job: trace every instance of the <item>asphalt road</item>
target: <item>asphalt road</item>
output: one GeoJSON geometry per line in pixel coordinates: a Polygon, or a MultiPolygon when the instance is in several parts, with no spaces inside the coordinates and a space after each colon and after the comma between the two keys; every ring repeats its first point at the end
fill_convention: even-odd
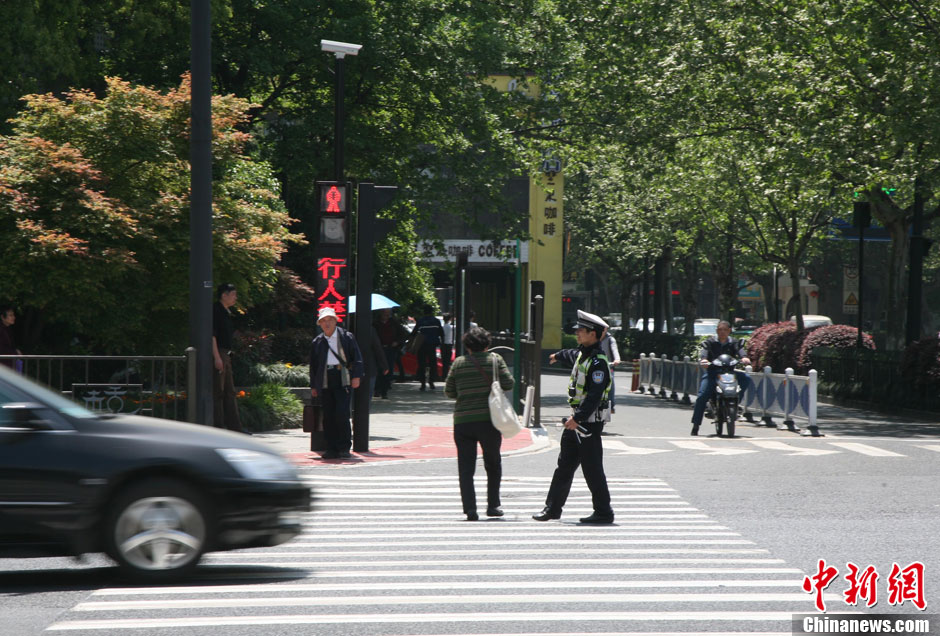
{"type": "MultiPolygon", "coordinates": [[[[577,518],[590,510],[590,498],[579,477],[562,520],[539,524],[528,517],[541,508],[558,448],[504,458],[503,503],[505,518],[471,523],[462,520],[454,459],[304,468],[320,499],[305,535],[282,547],[209,555],[195,579],[178,586],[129,589],[102,558],[77,566],[68,560],[0,560],[0,635],[23,636],[48,633],[232,636],[270,634],[514,634],[791,633],[788,618],[795,613],[814,613],[814,595],[801,590],[804,575],[816,573],[820,558],[839,572],[824,597],[830,612],[919,612],[909,600],[900,605],[888,604],[890,567],[924,563],[926,614],[934,612],[938,602],[940,424],[821,407],[821,439],[739,423],[736,439],[689,436],[690,407],[642,395],[623,395],[623,375],[615,418],[605,436],[605,463],[618,523],[609,527],[579,527],[577,518]],[[843,599],[848,562],[877,571],[875,608],[847,606],[843,599]]],[[[554,440],[560,431],[552,425],[565,413],[563,376],[544,378],[542,419],[554,440]]],[[[479,467],[478,498],[485,492],[479,467]]]]}

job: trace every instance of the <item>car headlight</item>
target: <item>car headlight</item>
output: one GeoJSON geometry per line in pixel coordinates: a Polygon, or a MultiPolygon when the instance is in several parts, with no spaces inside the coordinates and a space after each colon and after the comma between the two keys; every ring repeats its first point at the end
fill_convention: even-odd
{"type": "Polygon", "coordinates": [[[292,465],[286,459],[274,454],[242,449],[223,448],[214,450],[243,477],[247,479],[281,481],[297,480],[298,476],[292,465]]]}

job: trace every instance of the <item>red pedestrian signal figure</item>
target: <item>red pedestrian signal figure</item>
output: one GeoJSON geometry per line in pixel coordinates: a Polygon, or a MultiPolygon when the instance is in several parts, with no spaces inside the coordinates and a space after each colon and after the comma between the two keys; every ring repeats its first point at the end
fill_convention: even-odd
{"type": "Polygon", "coordinates": [[[327,213],[341,213],[342,211],[339,204],[342,202],[342,192],[334,185],[330,187],[325,196],[326,200],[328,204],[326,210],[327,213]]]}

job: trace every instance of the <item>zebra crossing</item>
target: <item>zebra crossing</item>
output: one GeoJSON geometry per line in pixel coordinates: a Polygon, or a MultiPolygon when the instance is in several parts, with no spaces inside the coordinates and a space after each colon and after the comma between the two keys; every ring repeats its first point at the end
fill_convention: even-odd
{"type": "MultiPolygon", "coordinates": [[[[576,519],[591,511],[590,493],[576,481],[561,521],[538,523],[528,516],[542,507],[549,478],[505,479],[501,491],[506,517],[472,523],[463,520],[456,477],[331,475],[318,473],[310,478],[317,501],[303,534],[288,544],[272,548],[210,554],[185,586],[102,588],[63,614],[46,631],[79,634],[227,634],[375,634],[423,636],[442,634],[588,634],[629,635],[675,633],[789,634],[792,614],[813,612],[813,597],[801,591],[803,573],[686,502],[664,480],[649,478],[609,480],[617,524],[610,526],[581,526],[576,519]]],[[[825,595],[835,602],[839,594],[825,595]]]]}
{"type": "Polygon", "coordinates": [[[940,445],[905,441],[877,439],[860,441],[848,441],[843,438],[799,440],[788,437],[783,440],[765,439],[744,439],[739,436],[733,439],[719,438],[684,439],[643,437],[604,439],[605,454],[616,455],[651,455],[679,451],[690,451],[698,455],[714,455],[718,456],[747,455],[768,451],[788,456],[811,457],[828,456],[841,453],[858,454],[870,457],[891,458],[906,457],[937,458],[940,451],[940,445]]]}

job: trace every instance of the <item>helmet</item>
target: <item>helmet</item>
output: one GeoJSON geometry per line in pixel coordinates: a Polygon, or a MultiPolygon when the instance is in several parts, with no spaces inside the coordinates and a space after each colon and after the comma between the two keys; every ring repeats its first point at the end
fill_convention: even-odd
{"type": "Polygon", "coordinates": [[[716,359],[722,366],[733,366],[737,362],[731,355],[727,354],[722,354],[716,359]]]}

